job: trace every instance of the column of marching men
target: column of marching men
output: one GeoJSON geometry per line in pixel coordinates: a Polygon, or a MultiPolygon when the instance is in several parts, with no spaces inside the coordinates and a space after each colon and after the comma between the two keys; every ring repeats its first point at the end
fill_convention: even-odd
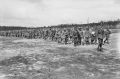
{"type": "Polygon", "coordinates": [[[57,42],[63,44],[73,44],[75,46],[83,45],[98,44],[98,49],[101,49],[103,44],[108,43],[109,43],[110,31],[107,27],[107,29],[103,29],[103,27],[99,27],[95,28],[91,27],[92,28],[86,27],[83,28],[79,27],[73,27],[71,28],[49,28],[33,29],[29,29],[17,30],[1,31],[0,30],[0,34],[1,36],[12,37],[19,37],[23,38],[32,39],[41,38],[45,40],[49,40],[57,42]]]}

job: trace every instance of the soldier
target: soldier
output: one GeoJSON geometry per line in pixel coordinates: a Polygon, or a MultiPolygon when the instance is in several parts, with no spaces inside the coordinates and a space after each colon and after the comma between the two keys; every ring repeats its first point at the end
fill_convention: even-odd
{"type": "Polygon", "coordinates": [[[109,29],[107,29],[103,32],[105,32],[105,38],[104,43],[110,44],[109,43],[109,39],[111,32],[109,29]]]}
{"type": "Polygon", "coordinates": [[[95,44],[96,42],[96,33],[94,28],[92,28],[90,34],[91,32],[91,41],[90,39],[91,43],[91,44],[95,44]]]}
{"type": "Polygon", "coordinates": [[[67,28],[64,32],[65,36],[64,34],[65,38],[65,44],[69,43],[68,42],[68,33],[67,28]]]}
{"type": "Polygon", "coordinates": [[[62,37],[61,39],[62,34],[62,30],[60,28],[57,34],[57,42],[60,43],[62,42],[62,37]]]}
{"type": "Polygon", "coordinates": [[[52,30],[51,33],[52,31],[51,36],[52,41],[55,39],[56,31],[57,30],[52,30]]]}
{"type": "Polygon", "coordinates": [[[76,27],[74,29],[73,36],[74,46],[77,46],[78,45],[78,41],[79,33],[76,27]]]}
{"type": "Polygon", "coordinates": [[[98,49],[97,47],[98,51],[102,51],[103,40],[104,36],[104,31],[102,27],[101,26],[98,30],[97,34],[98,38],[98,49]]]}
{"type": "Polygon", "coordinates": [[[80,46],[82,44],[82,40],[83,34],[82,28],[79,28],[78,42],[80,46]]]}
{"type": "Polygon", "coordinates": [[[89,28],[86,28],[85,33],[84,31],[85,42],[87,45],[90,44],[90,33],[89,28]]]}
{"type": "Polygon", "coordinates": [[[59,31],[61,30],[57,30],[55,36],[55,41],[58,42],[59,36],[59,31]]]}
{"type": "Polygon", "coordinates": [[[83,28],[82,32],[83,34],[82,35],[81,44],[84,45],[85,43],[85,30],[83,28]]]}
{"type": "Polygon", "coordinates": [[[91,44],[94,44],[95,36],[95,32],[93,32],[95,31],[91,32],[91,44]]]}

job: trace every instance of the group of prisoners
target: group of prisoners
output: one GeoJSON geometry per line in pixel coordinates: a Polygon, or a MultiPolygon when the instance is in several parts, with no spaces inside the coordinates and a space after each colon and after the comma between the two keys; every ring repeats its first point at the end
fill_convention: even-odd
{"type": "Polygon", "coordinates": [[[62,44],[73,44],[74,46],[83,45],[97,44],[99,43],[99,39],[97,38],[102,38],[103,40],[103,44],[105,43],[109,43],[110,31],[107,27],[107,29],[103,29],[103,27],[99,27],[95,28],[91,27],[80,27],[64,28],[53,28],[47,27],[49,28],[42,28],[36,29],[38,28],[30,29],[14,30],[0,31],[0,36],[13,37],[18,37],[30,39],[41,39],[54,41],[62,44]]]}

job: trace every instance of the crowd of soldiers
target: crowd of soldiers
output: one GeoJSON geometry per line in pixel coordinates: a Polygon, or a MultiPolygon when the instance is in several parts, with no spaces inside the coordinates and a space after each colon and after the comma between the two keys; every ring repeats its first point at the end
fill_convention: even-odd
{"type": "Polygon", "coordinates": [[[107,29],[103,29],[103,27],[99,26],[101,27],[96,28],[90,27],[92,28],[87,27],[83,28],[81,27],[65,28],[49,28],[35,29],[31,29],[17,30],[1,31],[0,32],[0,36],[13,37],[20,37],[30,39],[36,39],[40,38],[41,39],[54,41],[62,44],[73,44],[75,46],[83,45],[98,44],[98,50],[102,51],[100,50],[102,50],[102,45],[106,43],[109,43],[110,31],[107,27],[107,29]]]}

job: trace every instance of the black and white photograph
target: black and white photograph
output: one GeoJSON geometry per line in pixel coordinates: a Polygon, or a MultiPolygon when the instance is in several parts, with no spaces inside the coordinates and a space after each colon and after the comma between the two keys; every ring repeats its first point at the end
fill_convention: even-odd
{"type": "Polygon", "coordinates": [[[0,79],[120,79],[120,0],[0,0],[0,79]]]}

